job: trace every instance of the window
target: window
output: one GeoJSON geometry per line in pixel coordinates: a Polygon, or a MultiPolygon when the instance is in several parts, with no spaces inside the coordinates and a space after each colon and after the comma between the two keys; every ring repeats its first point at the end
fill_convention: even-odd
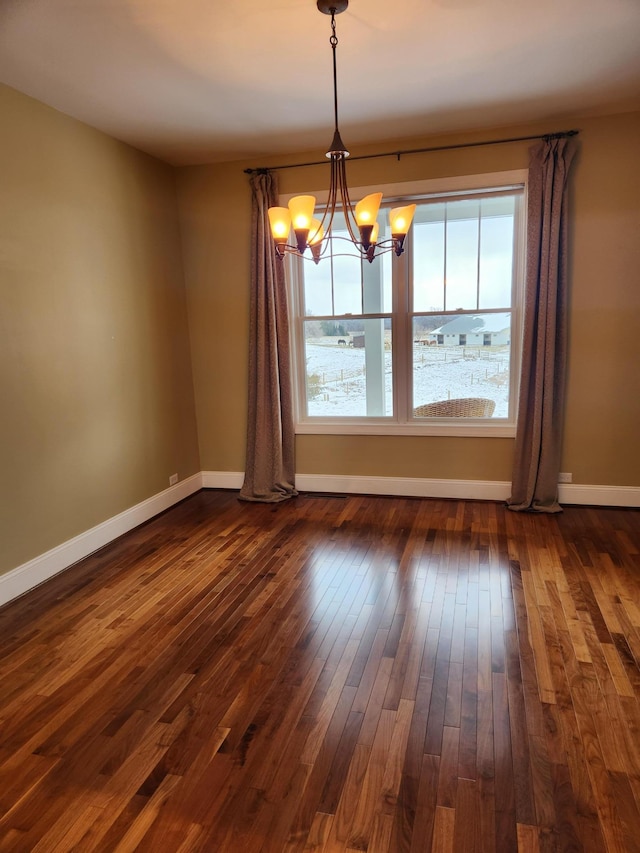
{"type": "MultiPolygon", "coordinates": [[[[317,264],[295,258],[290,267],[294,372],[296,380],[296,428],[297,432],[514,435],[520,357],[523,262],[523,204],[526,176],[521,172],[448,181],[450,186],[403,187],[405,194],[385,192],[386,208],[411,200],[417,203],[413,226],[400,259],[388,253],[369,263],[340,253],[317,264]]],[[[386,227],[387,209],[380,210],[381,239],[386,227]]],[[[334,221],[334,231],[340,234],[340,222],[334,221]]]]}

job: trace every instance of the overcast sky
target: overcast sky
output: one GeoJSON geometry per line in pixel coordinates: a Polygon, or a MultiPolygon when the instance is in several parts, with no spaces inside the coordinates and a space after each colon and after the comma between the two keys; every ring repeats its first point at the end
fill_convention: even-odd
{"type": "MultiPolygon", "coordinates": [[[[481,200],[468,199],[419,205],[412,229],[413,255],[414,310],[421,312],[464,309],[471,310],[509,307],[511,298],[514,195],[481,200]],[[447,283],[445,300],[445,274],[447,283]]],[[[304,264],[306,311],[309,316],[362,313],[361,263],[356,257],[324,257],[317,266],[308,260],[304,264]],[[332,263],[335,286],[334,300],[332,305],[331,274],[332,263]]],[[[368,296],[365,311],[391,313],[391,273],[392,253],[376,258],[370,268],[364,262],[365,286],[368,296]],[[378,300],[382,273],[382,306],[378,300]]],[[[333,252],[349,251],[349,245],[335,239],[333,252]]],[[[381,233],[385,227],[386,212],[381,211],[381,233]]]]}

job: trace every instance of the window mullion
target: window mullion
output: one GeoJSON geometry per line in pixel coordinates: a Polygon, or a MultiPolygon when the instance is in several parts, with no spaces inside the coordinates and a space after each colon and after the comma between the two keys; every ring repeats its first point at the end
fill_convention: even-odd
{"type": "MultiPolygon", "coordinates": [[[[523,195],[516,198],[514,221],[513,247],[512,286],[511,303],[512,301],[511,318],[512,323],[511,342],[512,361],[516,365],[521,365],[523,345],[524,313],[524,300],[526,244],[526,213],[523,195]]],[[[515,422],[520,382],[520,371],[513,370],[510,377],[509,416],[515,422]]]]}
{"type": "Polygon", "coordinates": [[[482,226],[482,199],[480,199],[478,207],[478,217],[477,240],[477,248],[476,252],[477,256],[476,275],[476,310],[480,310],[480,282],[481,260],[481,248],[482,226]]]}
{"type": "Polygon", "coordinates": [[[301,360],[296,354],[305,352],[304,335],[304,290],[303,261],[301,257],[290,256],[287,278],[290,284],[289,293],[293,310],[294,322],[289,324],[290,350],[292,361],[291,367],[296,391],[294,398],[295,417],[297,421],[308,416],[305,361],[303,356],[301,360]]]}
{"type": "Polygon", "coordinates": [[[412,349],[411,318],[411,290],[410,271],[412,267],[412,239],[407,239],[405,251],[400,257],[394,257],[392,266],[393,288],[393,317],[392,322],[393,332],[392,336],[394,381],[394,403],[396,418],[400,423],[406,423],[409,417],[410,401],[412,394],[412,349]]]}
{"type": "Polygon", "coordinates": [[[447,216],[448,208],[448,203],[445,202],[443,232],[443,239],[444,243],[443,250],[443,306],[445,311],[448,310],[447,299],[447,250],[448,220],[447,216]]]}
{"type": "Polygon", "coordinates": [[[330,232],[329,238],[330,242],[330,271],[331,293],[331,300],[332,314],[335,315],[335,288],[334,265],[334,255],[333,236],[330,232]]]}

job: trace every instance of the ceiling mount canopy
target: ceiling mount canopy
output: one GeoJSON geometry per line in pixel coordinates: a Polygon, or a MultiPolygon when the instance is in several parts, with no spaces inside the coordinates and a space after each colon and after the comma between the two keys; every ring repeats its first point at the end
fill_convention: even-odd
{"type": "Polygon", "coordinates": [[[405,239],[413,218],[415,204],[393,209],[389,213],[390,236],[380,241],[378,215],[383,193],[371,193],[353,206],[350,198],[346,176],[346,163],[349,153],[340,135],[338,117],[337,72],[336,52],[338,43],[335,17],[348,8],[348,0],[317,0],[316,5],[320,12],[331,16],[331,43],[333,62],[334,128],[333,140],[326,154],[331,166],[329,192],[327,204],[320,218],[314,218],[316,198],[309,195],[293,197],[287,207],[272,207],[268,211],[276,255],[282,260],[287,252],[302,255],[309,249],[315,264],[325,255],[332,254],[331,243],[335,240],[346,240],[360,257],[371,262],[377,255],[393,250],[398,256],[403,253],[405,239]],[[336,236],[331,230],[337,210],[344,217],[348,236],[336,236]],[[295,244],[288,243],[292,228],[295,235],[295,244]]]}
{"type": "Polygon", "coordinates": [[[340,14],[348,8],[348,0],[317,0],[316,4],[319,11],[328,15],[335,15],[340,14]]]}

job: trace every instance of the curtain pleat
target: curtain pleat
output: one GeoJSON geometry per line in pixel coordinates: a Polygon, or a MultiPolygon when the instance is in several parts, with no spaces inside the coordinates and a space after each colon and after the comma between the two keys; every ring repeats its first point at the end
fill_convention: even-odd
{"type": "Polygon", "coordinates": [[[560,512],[557,484],[561,459],[567,339],[567,226],[568,174],[576,148],[572,138],[544,139],[530,149],[527,233],[527,261],[522,369],[512,483],[512,494],[508,502],[509,508],[517,511],[560,512]]]}
{"type": "Polygon", "coordinates": [[[277,204],[277,178],[269,172],[251,175],[252,212],[251,282],[248,420],[245,477],[239,497],[246,501],[278,502],[295,496],[294,435],[287,302],[283,265],[275,256],[268,220],[268,207],[277,204]]]}

